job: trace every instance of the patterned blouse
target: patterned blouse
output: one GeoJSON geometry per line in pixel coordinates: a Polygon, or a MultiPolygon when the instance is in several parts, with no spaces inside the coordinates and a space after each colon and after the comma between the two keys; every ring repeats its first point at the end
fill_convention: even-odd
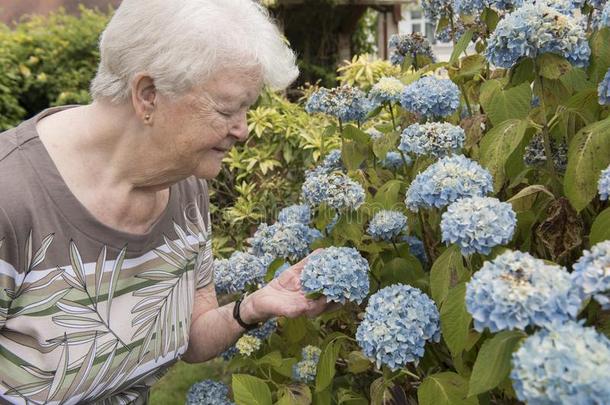
{"type": "Polygon", "coordinates": [[[88,403],[111,404],[146,404],[150,387],[187,349],[194,297],[197,289],[209,284],[213,277],[207,184],[193,177],[171,186],[168,207],[146,235],[137,235],[114,230],[97,221],[69,190],[36,132],[36,122],[43,117],[68,107],[60,107],[44,111],[16,128],[0,134],[0,403],[41,404],[65,404],[88,403]]]}

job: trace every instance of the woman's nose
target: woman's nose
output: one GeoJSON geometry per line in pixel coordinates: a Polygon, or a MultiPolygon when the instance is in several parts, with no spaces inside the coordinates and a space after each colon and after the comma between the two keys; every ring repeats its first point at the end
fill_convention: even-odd
{"type": "Polygon", "coordinates": [[[232,124],[230,131],[230,134],[235,137],[238,141],[243,142],[247,140],[248,135],[247,112],[245,111],[240,114],[232,124]]]}

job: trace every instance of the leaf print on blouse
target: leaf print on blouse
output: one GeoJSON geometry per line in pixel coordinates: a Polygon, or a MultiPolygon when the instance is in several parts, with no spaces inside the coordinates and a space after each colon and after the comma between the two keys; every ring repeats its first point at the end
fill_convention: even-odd
{"type": "MultiPolygon", "coordinates": [[[[49,234],[42,240],[41,245],[35,252],[33,251],[32,230],[30,231],[24,245],[24,259],[21,280],[15,280],[18,286],[15,290],[8,288],[4,290],[10,300],[15,300],[27,292],[39,290],[45,288],[59,277],[62,272],[61,269],[56,270],[41,279],[31,283],[26,282],[28,275],[39,265],[44,261],[47,252],[54,238],[54,234],[49,234]]],[[[37,312],[53,307],[55,303],[65,296],[70,290],[56,292],[51,296],[39,301],[20,308],[1,309],[0,318],[3,322],[0,327],[4,327],[6,320],[25,315],[37,312]]]]}
{"type": "MultiPolygon", "coordinates": [[[[126,404],[140,397],[146,390],[150,380],[156,378],[162,368],[176,360],[165,357],[186,347],[196,286],[211,275],[211,247],[209,217],[206,225],[197,206],[192,221],[184,211],[184,227],[174,222],[173,227],[178,240],[163,235],[164,245],[153,251],[161,264],[151,270],[136,274],[134,278],[146,281],[127,294],[138,299],[131,310],[131,326],[135,331],[128,337],[118,323],[126,318],[112,320],[111,313],[115,297],[126,292],[118,292],[119,276],[123,270],[127,249],[126,245],[114,260],[109,260],[107,246],[102,247],[95,262],[94,277],[87,278],[86,267],[76,242],[70,240],[68,252],[70,266],[53,270],[39,280],[31,283],[24,282],[10,295],[16,297],[26,292],[45,288],[55,281],[62,280],[67,286],[23,307],[9,309],[9,318],[56,308],[60,311],[50,317],[53,323],[65,330],[64,334],[38,343],[39,347],[29,347],[44,353],[54,352],[58,359],[54,369],[43,370],[24,361],[19,367],[30,375],[27,381],[17,387],[1,381],[9,389],[3,395],[21,398],[28,404],[73,401],[80,403],[126,404]]],[[[39,249],[33,252],[30,233],[25,251],[27,273],[43,262],[47,251],[53,240],[53,233],[44,238],[39,249]]]]}
{"type": "MultiPolygon", "coordinates": [[[[196,216],[195,221],[191,222],[185,211],[184,217],[187,230],[183,229],[174,222],[174,229],[179,238],[180,243],[173,242],[164,236],[165,243],[169,248],[169,254],[157,249],[155,253],[164,260],[165,264],[169,266],[169,270],[153,270],[142,273],[136,277],[155,282],[149,286],[134,292],[132,295],[143,298],[132,310],[133,317],[132,326],[138,328],[132,337],[132,341],[142,336],[144,340],[138,356],[138,362],[151,350],[156,361],[160,356],[165,356],[170,352],[177,350],[182,343],[186,344],[190,328],[191,314],[188,308],[192,308],[195,292],[193,286],[197,284],[198,275],[194,270],[199,268],[204,256],[203,252],[210,240],[210,233],[200,214],[196,216]],[[197,248],[192,247],[193,243],[189,241],[189,236],[197,241],[197,248]]],[[[196,208],[197,213],[201,212],[196,208]]]]}

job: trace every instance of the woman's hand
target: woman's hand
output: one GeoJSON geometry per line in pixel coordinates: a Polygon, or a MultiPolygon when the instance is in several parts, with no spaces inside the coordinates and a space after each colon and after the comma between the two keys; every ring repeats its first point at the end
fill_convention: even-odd
{"type": "Polygon", "coordinates": [[[283,272],[280,276],[274,279],[268,284],[245,298],[240,309],[241,316],[244,321],[248,323],[254,323],[266,320],[276,316],[285,316],[291,318],[306,315],[310,317],[314,317],[327,310],[332,309],[337,307],[337,305],[327,304],[325,296],[314,300],[306,298],[305,294],[301,289],[300,275],[307,260],[306,258],[283,272]]]}

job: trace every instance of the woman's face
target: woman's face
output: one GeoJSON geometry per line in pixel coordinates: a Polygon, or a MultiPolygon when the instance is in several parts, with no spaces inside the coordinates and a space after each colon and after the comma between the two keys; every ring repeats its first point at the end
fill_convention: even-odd
{"type": "Polygon", "coordinates": [[[187,176],[194,175],[199,178],[208,179],[214,178],[220,172],[222,160],[230,148],[237,142],[246,140],[248,135],[246,115],[249,108],[257,100],[262,88],[262,78],[258,69],[228,68],[215,74],[201,86],[197,86],[187,94],[173,100],[162,98],[165,108],[159,109],[160,114],[155,137],[166,148],[162,153],[168,153],[168,164],[174,167],[173,171],[187,176]]]}

